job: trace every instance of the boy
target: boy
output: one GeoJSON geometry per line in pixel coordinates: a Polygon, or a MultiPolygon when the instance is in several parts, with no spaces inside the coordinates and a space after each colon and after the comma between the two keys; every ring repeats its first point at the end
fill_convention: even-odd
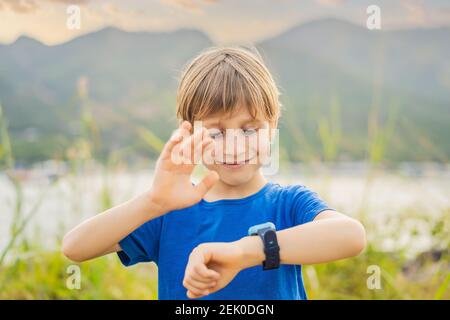
{"type": "Polygon", "coordinates": [[[226,47],[209,49],[201,54],[189,64],[182,75],[177,97],[177,112],[181,125],[166,144],[157,162],[152,187],[139,196],[89,219],[70,231],[63,239],[63,252],[68,258],[79,262],[116,251],[123,265],[154,261],[158,266],[158,299],[181,299],[192,298],[215,299],[307,299],[301,273],[301,265],[327,262],[357,255],[365,248],[365,230],[359,222],[333,210],[312,191],[302,185],[282,186],[267,181],[261,172],[259,157],[264,152],[259,146],[255,147],[249,143],[264,127],[276,128],[280,111],[279,92],[269,72],[258,55],[241,48],[226,47]],[[190,177],[196,162],[183,161],[199,157],[204,160],[207,152],[210,156],[207,165],[209,174],[197,185],[192,184],[190,177]],[[241,142],[231,148],[226,148],[228,137],[232,134],[241,142]],[[194,121],[202,121],[202,129],[193,131],[194,121]],[[257,236],[247,234],[250,227],[257,236]]]}

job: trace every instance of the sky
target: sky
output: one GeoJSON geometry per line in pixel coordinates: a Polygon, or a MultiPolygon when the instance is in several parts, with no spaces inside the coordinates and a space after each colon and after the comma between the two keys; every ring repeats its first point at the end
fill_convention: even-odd
{"type": "Polygon", "coordinates": [[[242,44],[255,42],[278,34],[296,25],[310,21],[328,17],[335,17],[365,26],[368,15],[366,11],[368,6],[374,4],[379,6],[381,11],[381,28],[385,30],[406,28],[450,26],[450,0],[265,0],[86,0],[0,0],[0,43],[12,43],[21,35],[29,36],[49,45],[59,44],[81,35],[95,31],[108,26],[112,26],[129,31],[170,31],[181,28],[191,28],[198,29],[208,34],[210,38],[218,44],[242,44]],[[80,6],[81,29],[70,30],[66,25],[68,15],[67,8],[71,3],[80,6]]]}

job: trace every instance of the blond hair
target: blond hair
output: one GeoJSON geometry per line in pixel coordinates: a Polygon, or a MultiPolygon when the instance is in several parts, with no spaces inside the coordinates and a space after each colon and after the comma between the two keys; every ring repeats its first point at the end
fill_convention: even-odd
{"type": "Polygon", "coordinates": [[[214,47],[206,50],[200,54],[189,63],[181,75],[177,96],[177,116],[180,121],[186,120],[190,122],[203,119],[208,116],[220,112],[230,114],[234,112],[238,106],[246,105],[251,115],[255,118],[259,115],[263,116],[265,120],[276,126],[279,117],[281,105],[279,101],[279,91],[271,75],[258,52],[254,49],[254,53],[246,49],[238,47],[214,47]]]}

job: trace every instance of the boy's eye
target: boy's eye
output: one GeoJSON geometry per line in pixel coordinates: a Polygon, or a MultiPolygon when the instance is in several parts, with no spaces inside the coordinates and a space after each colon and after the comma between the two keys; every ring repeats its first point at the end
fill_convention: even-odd
{"type": "MultiPolygon", "coordinates": [[[[209,130],[209,134],[212,139],[216,139],[223,138],[224,134],[224,132],[220,130],[216,129],[217,130],[209,130]]],[[[242,129],[242,131],[243,135],[247,137],[250,136],[254,135],[257,131],[257,129],[253,128],[249,128],[251,129],[242,129]]]]}
{"type": "Polygon", "coordinates": [[[243,132],[245,136],[250,136],[256,133],[258,131],[254,128],[249,128],[251,129],[244,129],[243,132]]]}
{"type": "Polygon", "coordinates": [[[209,133],[210,137],[213,139],[217,139],[222,137],[223,135],[223,133],[219,130],[211,130],[209,133]]]}

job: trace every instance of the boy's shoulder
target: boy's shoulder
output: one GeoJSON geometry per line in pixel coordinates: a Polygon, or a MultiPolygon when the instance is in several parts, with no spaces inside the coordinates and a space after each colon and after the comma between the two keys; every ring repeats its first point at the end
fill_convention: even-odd
{"type": "Polygon", "coordinates": [[[282,185],[278,183],[271,183],[270,192],[267,193],[266,198],[268,199],[272,199],[277,202],[283,201],[287,206],[294,206],[308,204],[313,202],[316,203],[320,203],[325,204],[324,200],[320,197],[318,193],[309,187],[305,185],[301,184],[290,184],[282,185]]]}
{"type": "Polygon", "coordinates": [[[275,182],[269,182],[270,190],[272,192],[279,193],[283,195],[284,196],[293,196],[308,193],[315,193],[315,192],[306,186],[301,184],[282,184],[275,182]]]}
{"type": "Polygon", "coordinates": [[[326,203],[318,194],[318,193],[306,186],[301,184],[297,184],[281,185],[275,182],[272,187],[273,193],[267,198],[272,199],[273,203],[278,203],[277,207],[284,211],[286,213],[290,215],[290,223],[292,226],[306,223],[314,220],[315,217],[321,212],[327,210],[335,210],[326,203]]]}

